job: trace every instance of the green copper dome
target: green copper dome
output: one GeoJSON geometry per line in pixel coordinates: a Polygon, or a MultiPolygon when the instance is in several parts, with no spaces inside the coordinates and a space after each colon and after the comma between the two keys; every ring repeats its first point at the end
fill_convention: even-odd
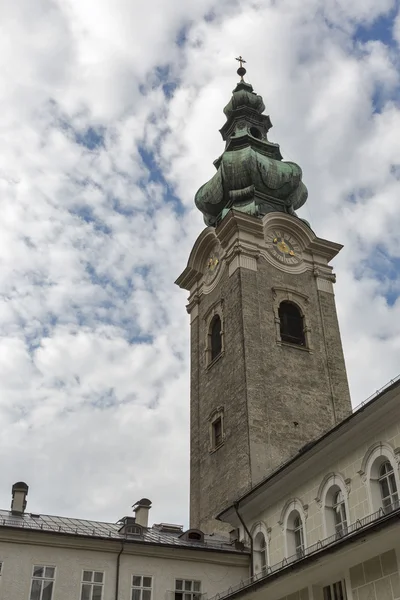
{"type": "Polygon", "coordinates": [[[217,173],[197,191],[195,198],[195,204],[203,214],[206,225],[216,226],[230,208],[260,217],[269,212],[284,212],[297,216],[295,211],[305,203],[308,195],[307,189],[302,181],[302,170],[296,163],[282,161],[279,145],[269,141],[267,135],[272,126],[269,116],[262,114],[265,109],[262,97],[255,93],[251,85],[242,80],[233,91],[231,99],[223,111],[228,119],[220,131],[226,145],[224,153],[214,163],[217,173]]]}

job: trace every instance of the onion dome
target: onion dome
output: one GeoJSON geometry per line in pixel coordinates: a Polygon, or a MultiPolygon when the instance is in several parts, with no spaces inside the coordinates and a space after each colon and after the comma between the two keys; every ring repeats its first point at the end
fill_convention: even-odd
{"type": "Polygon", "coordinates": [[[268,141],[268,132],[272,125],[269,116],[263,114],[265,107],[262,97],[254,92],[252,86],[242,79],[246,71],[242,64],[244,60],[240,57],[240,66],[238,70],[241,80],[233,91],[231,99],[224,110],[227,120],[219,132],[226,144],[224,152],[214,163],[217,170],[216,174],[198,190],[195,196],[195,204],[203,214],[206,225],[216,226],[231,208],[259,217],[271,212],[284,212],[297,217],[295,211],[307,201],[308,191],[302,180],[302,170],[296,163],[283,161],[279,145],[268,141]]]}

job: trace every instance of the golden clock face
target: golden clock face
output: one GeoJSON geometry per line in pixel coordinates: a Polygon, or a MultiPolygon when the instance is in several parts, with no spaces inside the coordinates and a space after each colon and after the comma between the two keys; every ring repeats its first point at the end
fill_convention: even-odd
{"type": "Polygon", "coordinates": [[[205,268],[204,277],[206,284],[211,283],[216,276],[219,270],[220,266],[220,254],[219,249],[216,249],[211,252],[206,261],[205,268]]]}
{"type": "Polygon", "coordinates": [[[297,241],[289,234],[278,230],[274,230],[268,234],[267,239],[269,253],[281,263],[287,265],[291,265],[295,266],[301,262],[301,250],[297,241]]]}

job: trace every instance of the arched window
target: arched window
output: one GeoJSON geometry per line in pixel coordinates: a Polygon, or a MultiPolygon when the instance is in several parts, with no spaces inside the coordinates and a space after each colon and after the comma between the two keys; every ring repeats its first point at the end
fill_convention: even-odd
{"type": "Polygon", "coordinates": [[[287,558],[295,556],[298,558],[304,556],[305,545],[304,526],[301,516],[298,510],[292,510],[288,517],[286,529],[287,541],[287,558]]]}
{"type": "Polygon", "coordinates": [[[254,542],[255,566],[256,572],[259,573],[266,571],[267,565],[267,553],[266,540],[264,534],[260,531],[256,536],[254,542]]]}
{"type": "Polygon", "coordinates": [[[222,331],[221,320],[219,315],[215,315],[211,322],[210,329],[210,336],[211,356],[210,354],[211,361],[220,355],[222,350],[222,331]]]}
{"type": "Polygon", "coordinates": [[[296,554],[299,557],[303,556],[304,552],[304,536],[303,525],[300,516],[297,516],[294,521],[294,538],[296,554]]]}
{"type": "Polygon", "coordinates": [[[347,519],[345,502],[343,492],[340,490],[334,494],[332,507],[334,519],[336,533],[338,537],[341,537],[347,533],[347,519]]]}
{"type": "Polygon", "coordinates": [[[297,306],[291,302],[283,301],[279,307],[280,333],[282,342],[285,342],[302,346],[306,346],[305,341],[303,317],[300,312],[297,306]]]}
{"type": "Polygon", "coordinates": [[[399,507],[399,503],[397,487],[393,467],[389,461],[385,461],[380,467],[379,472],[379,480],[378,478],[383,508],[386,514],[399,507]]]}

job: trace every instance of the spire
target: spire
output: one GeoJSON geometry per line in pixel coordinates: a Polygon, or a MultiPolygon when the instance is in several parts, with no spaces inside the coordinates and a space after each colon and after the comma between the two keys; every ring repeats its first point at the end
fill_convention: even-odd
{"type": "Polygon", "coordinates": [[[247,63],[246,62],[242,57],[240,54],[239,57],[235,59],[235,60],[239,61],[240,65],[240,66],[237,71],[238,74],[241,78],[241,82],[244,82],[244,75],[246,74],[246,70],[243,66],[243,63],[247,63]]]}
{"type": "Polygon", "coordinates": [[[303,183],[301,169],[296,163],[282,161],[279,145],[268,141],[268,132],[272,125],[269,116],[263,114],[265,107],[262,97],[254,92],[252,85],[244,81],[246,70],[242,65],[247,62],[240,56],[235,59],[241,63],[237,71],[240,80],[232,93],[232,97],[224,109],[227,120],[219,132],[226,144],[224,153],[214,162],[217,173],[197,191],[195,198],[196,205],[203,214],[206,225],[216,226],[231,208],[259,217],[271,212],[285,212],[297,217],[295,211],[304,204],[308,195],[307,189],[303,183]]]}

